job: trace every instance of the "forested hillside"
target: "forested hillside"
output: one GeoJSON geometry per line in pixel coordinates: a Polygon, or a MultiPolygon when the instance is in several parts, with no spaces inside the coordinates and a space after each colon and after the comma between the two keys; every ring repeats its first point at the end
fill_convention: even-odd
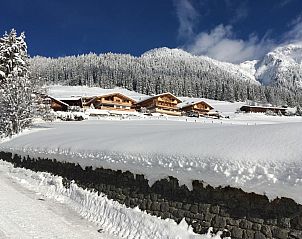
{"type": "Polygon", "coordinates": [[[194,56],[181,50],[175,49],[161,48],[147,52],[138,58],[130,55],[109,53],[97,55],[92,53],[85,55],[74,56],[55,58],[35,57],[30,60],[32,77],[43,81],[48,84],[79,85],[98,86],[104,88],[110,88],[119,86],[145,94],[156,94],[169,91],[179,96],[203,97],[212,99],[232,101],[239,101],[252,100],[265,103],[269,102],[275,105],[287,104],[292,106],[302,103],[302,95],[300,91],[294,91],[278,86],[265,86],[260,84],[249,71],[242,68],[238,65],[216,61],[208,57],[194,56]]]}

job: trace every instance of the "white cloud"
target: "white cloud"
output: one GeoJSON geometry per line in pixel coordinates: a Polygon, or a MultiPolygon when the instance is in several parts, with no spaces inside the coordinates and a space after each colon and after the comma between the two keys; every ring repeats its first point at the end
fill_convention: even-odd
{"type": "Polygon", "coordinates": [[[174,0],[174,4],[176,8],[176,12],[179,22],[180,26],[179,24],[178,34],[180,38],[189,38],[193,36],[194,34],[194,30],[193,28],[195,24],[197,18],[199,14],[197,12],[190,1],[191,0],[174,0]]]}
{"type": "Polygon", "coordinates": [[[283,37],[283,41],[287,43],[300,42],[302,41],[302,14],[300,15],[292,21],[289,25],[292,28],[287,32],[285,33],[283,37]]]}
{"type": "MultiPolygon", "coordinates": [[[[219,25],[217,26],[209,32],[202,32],[198,34],[194,34],[194,27],[197,21],[200,16],[190,0],[174,0],[174,4],[176,8],[176,12],[179,22],[178,34],[180,38],[187,40],[187,42],[183,48],[192,53],[198,55],[206,55],[215,59],[225,61],[236,63],[251,59],[259,58],[261,56],[270,49],[273,45],[271,41],[264,38],[260,40],[256,36],[252,36],[246,41],[240,39],[236,39],[234,36],[233,30],[231,25],[219,25]]],[[[237,8],[232,10],[234,13],[230,22],[234,23],[248,16],[248,10],[246,5],[246,1],[243,1],[237,8]]],[[[232,2],[228,0],[225,0],[226,7],[232,9],[233,7],[232,2]]]]}
{"type": "Polygon", "coordinates": [[[232,26],[229,25],[225,26],[221,24],[217,26],[212,30],[208,34],[207,32],[203,32],[197,35],[191,43],[184,47],[188,51],[196,55],[206,55],[212,58],[223,61],[238,63],[245,61],[245,60],[258,59],[269,50],[275,46],[273,41],[270,40],[265,37],[260,39],[255,35],[251,35],[248,40],[236,39],[233,32],[232,26]]]}
{"type": "MultiPolygon", "coordinates": [[[[248,60],[260,59],[262,57],[271,50],[280,45],[296,42],[302,42],[302,14],[298,17],[287,27],[291,28],[281,36],[278,42],[275,40],[268,37],[268,33],[261,37],[255,34],[252,34],[246,39],[237,38],[232,25],[248,16],[247,2],[243,1],[235,9],[231,0],[224,0],[226,8],[233,12],[233,15],[230,19],[228,25],[221,24],[208,31],[204,31],[197,34],[194,32],[194,28],[198,19],[201,15],[197,12],[192,3],[191,0],[174,0],[177,15],[179,22],[179,30],[178,28],[179,37],[187,41],[182,48],[196,55],[206,55],[212,58],[223,61],[235,63],[239,63],[248,60]]],[[[282,7],[293,1],[291,0],[284,0],[280,3],[282,7]]]]}
{"type": "Polygon", "coordinates": [[[234,24],[248,17],[249,12],[248,5],[247,7],[248,1],[246,0],[241,0],[240,2],[231,0],[224,0],[224,1],[226,8],[232,17],[230,18],[229,22],[233,24],[234,24]]]}
{"type": "Polygon", "coordinates": [[[278,6],[279,7],[281,8],[287,5],[293,1],[291,0],[281,0],[278,6]]]}

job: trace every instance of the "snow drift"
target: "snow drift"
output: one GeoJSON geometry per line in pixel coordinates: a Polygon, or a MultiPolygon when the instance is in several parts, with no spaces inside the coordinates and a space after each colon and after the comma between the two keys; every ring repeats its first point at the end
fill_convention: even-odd
{"type": "Polygon", "coordinates": [[[158,218],[147,214],[141,211],[137,208],[133,209],[127,208],[123,205],[108,199],[104,194],[98,195],[98,193],[85,190],[79,187],[75,183],[71,183],[69,188],[65,188],[62,182],[62,178],[48,173],[40,172],[37,173],[29,170],[18,168],[13,168],[12,164],[0,161],[0,165],[1,171],[6,171],[9,177],[13,178],[23,186],[32,191],[40,193],[45,197],[58,201],[73,209],[83,217],[96,224],[101,228],[99,232],[103,231],[118,238],[127,238],[132,239],[136,238],[173,239],[202,239],[211,238],[216,239],[220,238],[219,233],[215,236],[209,232],[207,235],[199,235],[194,233],[184,220],[178,225],[171,219],[161,220],[158,218]]]}
{"type": "Polygon", "coordinates": [[[35,157],[54,158],[58,160],[75,162],[84,167],[89,166],[109,168],[115,170],[128,170],[134,173],[145,174],[151,184],[159,179],[172,175],[190,188],[192,179],[204,181],[214,186],[223,185],[228,185],[241,188],[249,192],[264,193],[271,198],[282,196],[292,198],[302,204],[302,162],[301,158],[302,152],[302,123],[289,123],[265,125],[232,125],[195,123],[161,120],[140,120],[124,121],[118,120],[116,121],[95,121],[60,123],[56,123],[43,130],[17,137],[0,145],[1,150],[35,157]]]}

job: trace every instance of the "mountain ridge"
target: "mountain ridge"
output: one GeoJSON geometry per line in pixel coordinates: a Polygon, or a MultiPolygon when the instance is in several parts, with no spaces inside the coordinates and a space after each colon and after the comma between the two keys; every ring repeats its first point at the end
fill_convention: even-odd
{"type": "Polygon", "coordinates": [[[150,50],[137,57],[126,54],[107,53],[98,55],[93,53],[84,55],[55,58],[35,57],[30,59],[32,77],[51,84],[98,86],[102,88],[111,88],[119,86],[145,94],[156,94],[168,91],[177,95],[183,96],[200,97],[220,100],[237,101],[251,100],[265,103],[294,105],[302,103],[302,92],[299,84],[302,73],[301,65],[296,62],[300,60],[299,55],[299,47],[280,48],[265,55],[263,59],[234,64],[220,61],[204,56],[193,55],[181,49],[172,49],[164,47],[150,50]],[[280,62],[289,62],[284,69],[280,67],[280,62]],[[293,54],[291,49],[296,49],[293,54]]]}
{"type": "Polygon", "coordinates": [[[289,89],[302,89],[302,43],[298,43],[294,44],[290,44],[278,47],[272,51],[266,54],[263,59],[259,61],[256,65],[256,71],[255,78],[261,83],[265,85],[279,85],[289,89]]]}
{"type": "Polygon", "coordinates": [[[179,57],[183,59],[192,59],[209,62],[231,73],[238,74],[242,74],[243,80],[247,80],[256,84],[271,85],[278,84],[284,87],[292,89],[296,87],[302,90],[302,43],[297,43],[295,44],[291,43],[291,44],[280,46],[269,52],[260,60],[251,60],[236,64],[216,60],[206,56],[197,56],[178,48],[169,48],[165,47],[152,49],[142,54],[140,57],[156,57],[154,58],[167,57],[171,58],[179,57]],[[287,80],[291,81],[293,82],[287,82],[287,80]]]}

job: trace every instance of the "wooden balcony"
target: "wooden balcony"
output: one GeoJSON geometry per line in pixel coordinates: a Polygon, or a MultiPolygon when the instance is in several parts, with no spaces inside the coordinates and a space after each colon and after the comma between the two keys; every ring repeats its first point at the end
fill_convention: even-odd
{"type": "Polygon", "coordinates": [[[155,107],[164,108],[175,110],[178,110],[177,104],[165,103],[167,102],[163,103],[165,102],[156,102],[155,107]]]}
{"type": "Polygon", "coordinates": [[[168,110],[157,108],[155,108],[153,112],[165,114],[170,115],[177,116],[181,116],[181,112],[178,111],[168,110]]]}
{"type": "Polygon", "coordinates": [[[134,112],[137,110],[130,108],[124,108],[109,106],[100,106],[96,109],[107,110],[112,110],[125,111],[129,111],[134,112]]]}
{"type": "Polygon", "coordinates": [[[116,105],[127,106],[131,107],[133,104],[131,102],[127,101],[128,102],[122,101],[116,101],[106,100],[103,98],[99,99],[96,102],[99,104],[111,104],[116,105]]]}

